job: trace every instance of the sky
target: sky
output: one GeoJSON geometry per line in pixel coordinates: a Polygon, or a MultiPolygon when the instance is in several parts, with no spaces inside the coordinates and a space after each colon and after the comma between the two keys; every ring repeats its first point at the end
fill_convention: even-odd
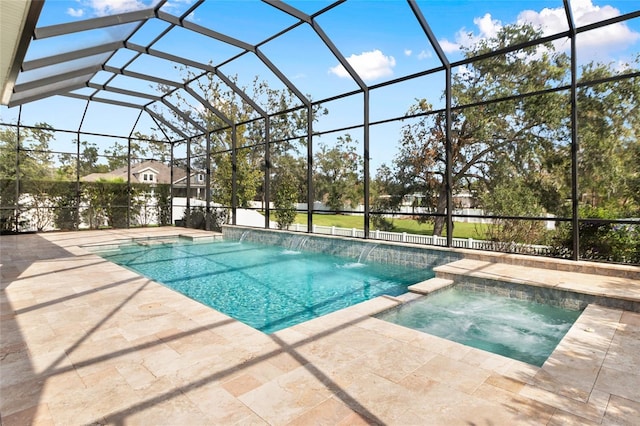
{"type": "MultiPolygon", "coordinates": [[[[369,87],[440,65],[440,61],[411,12],[407,2],[399,0],[350,0],[317,18],[316,22],[369,87]]],[[[538,1],[422,0],[417,3],[449,61],[454,62],[462,58],[464,49],[483,39],[493,37],[504,25],[528,23],[539,27],[545,36],[568,30],[561,0],[538,1]]],[[[260,46],[260,51],[274,63],[302,93],[316,101],[359,89],[357,84],[308,24],[260,46]]],[[[85,102],[60,96],[23,106],[21,120],[28,124],[44,121],[58,128],[74,130],[78,129],[127,136],[134,125],[141,131],[153,124],[145,113],[139,118],[134,110],[120,110],[110,105],[92,103],[84,115],[85,102]]],[[[208,0],[186,20],[253,45],[296,22],[293,18],[264,3],[253,0],[216,1],[208,0]]],[[[597,61],[609,63],[620,69],[640,53],[640,17],[630,21],[579,34],[577,39],[579,64],[597,61]]],[[[370,121],[375,122],[404,115],[417,98],[425,98],[436,107],[442,106],[443,74],[439,73],[371,91],[370,121]]],[[[46,0],[38,27],[75,21],[148,7],[153,0],[46,0]]],[[[165,52],[217,65],[240,52],[238,48],[190,32],[181,28],[174,28],[153,47],[165,52]]],[[[39,40],[31,44],[27,60],[118,38],[124,28],[99,29],[86,34],[39,40]]],[[[572,13],[578,27],[640,9],[636,0],[571,0],[572,13]]],[[[324,104],[330,113],[313,126],[318,132],[360,124],[363,118],[362,95],[358,94],[345,99],[324,104]]],[[[285,87],[252,53],[221,66],[220,70],[230,76],[237,75],[240,86],[250,86],[256,74],[275,88],[285,87]]],[[[371,141],[372,174],[381,162],[389,163],[394,155],[402,123],[371,126],[371,141]]],[[[180,81],[184,75],[164,61],[148,57],[136,60],[131,67],[132,71],[147,72],[158,77],[180,81]]],[[[150,43],[167,25],[154,19],[137,32],[130,41],[143,45],[150,43]]],[[[293,0],[288,3],[305,13],[312,14],[328,5],[329,1],[293,0]]],[[[178,16],[187,10],[194,0],[171,0],[161,10],[178,16]]],[[[1,106],[0,122],[13,122],[17,120],[18,109],[1,106]]],[[[113,56],[109,64],[120,68],[134,56],[130,51],[113,56]]],[[[119,75],[112,84],[137,91],[139,83],[119,75]]],[[[566,38],[555,42],[556,50],[568,52],[570,44],[566,38]]],[[[331,144],[342,132],[322,136],[316,141],[331,144]]],[[[57,142],[60,150],[68,150],[74,134],[57,142]]],[[[92,81],[102,84],[112,75],[101,70],[92,81]]],[[[362,145],[363,131],[356,129],[348,132],[362,145]]],[[[100,145],[112,143],[110,138],[93,138],[100,145]]],[[[89,89],[82,89],[79,93],[90,93],[89,89]]],[[[462,73],[462,66],[453,70],[462,73]]]]}

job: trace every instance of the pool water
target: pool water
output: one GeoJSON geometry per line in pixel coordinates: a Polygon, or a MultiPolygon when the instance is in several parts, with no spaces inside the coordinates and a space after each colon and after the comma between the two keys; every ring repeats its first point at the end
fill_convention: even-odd
{"type": "Polygon", "coordinates": [[[570,310],[551,305],[515,299],[482,292],[476,292],[452,287],[377,315],[377,318],[480,349],[538,366],[544,363],[581,313],[579,310],[570,310]]]}
{"type": "Polygon", "coordinates": [[[104,258],[135,271],[160,283],[266,333],[270,333],[384,294],[395,296],[406,292],[408,286],[433,277],[432,269],[417,269],[388,264],[360,263],[350,258],[287,249],[283,247],[225,240],[217,242],[207,243],[177,242],[143,245],[124,245],[113,251],[97,252],[104,258]]]}

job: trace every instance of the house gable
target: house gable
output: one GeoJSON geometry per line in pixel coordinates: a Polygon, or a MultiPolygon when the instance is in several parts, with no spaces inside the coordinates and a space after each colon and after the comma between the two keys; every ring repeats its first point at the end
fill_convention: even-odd
{"type": "Polygon", "coordinates": [[[161,183],[159,178],[160,172],[152,167],[146,167],[132,173],[140,183],[146,183],[150,184],[161,183]]]}

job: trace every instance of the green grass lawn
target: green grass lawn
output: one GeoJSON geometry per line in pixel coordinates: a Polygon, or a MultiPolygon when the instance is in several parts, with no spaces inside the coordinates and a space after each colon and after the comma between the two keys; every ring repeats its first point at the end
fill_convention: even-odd
{"type": "MultiPolygon", "coordinates": [[[[344,228],[349,228],[364,229],[364,217],[359,215],[314,214],[313,219],[313,224],[321,226],[334,226],[344,228]]],[[[413,234],[426,235],[433,235],[433,223],[428,222],[421,224],[416,220],[412,219],[394,219],[393,222],[394,227],[393,232],[405,232],[413,234]]],[[[481,224],[454,222],[454,228],[453,237],[458,238],[468,238],[481,239],[485,236],[486,225],[481,224]]],[[[307,214],[297,214],[295,223],[307,224],[307,214]]]]}

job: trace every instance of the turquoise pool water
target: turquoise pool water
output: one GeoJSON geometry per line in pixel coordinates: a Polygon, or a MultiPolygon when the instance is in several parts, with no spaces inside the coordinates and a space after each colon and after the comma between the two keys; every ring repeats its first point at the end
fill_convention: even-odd
{"type": "Polygon", "coordinates": [[[352,259],[316,253],[290,250],[283,247],[225,241],[209,243],[178,242],[143,245],[124,245],[113,251],[97,252],[104,258],[137,272],[266,333],[270,333],[384,294],[398,295],[406,292],[408,286],[435,276],[431,270],[415,269],[387,264],[359,263],[352,259]]]}
{"type": "Polygon", "coordinates": [[[406,304],[377,315],[378,318],[463,344],[526,362],[533,365],[540,366],[544,363],[581,313],[579,310],[569,310],[547,304],[525,301],[487,293],[458,289],[453,287],[406,304]]]}

